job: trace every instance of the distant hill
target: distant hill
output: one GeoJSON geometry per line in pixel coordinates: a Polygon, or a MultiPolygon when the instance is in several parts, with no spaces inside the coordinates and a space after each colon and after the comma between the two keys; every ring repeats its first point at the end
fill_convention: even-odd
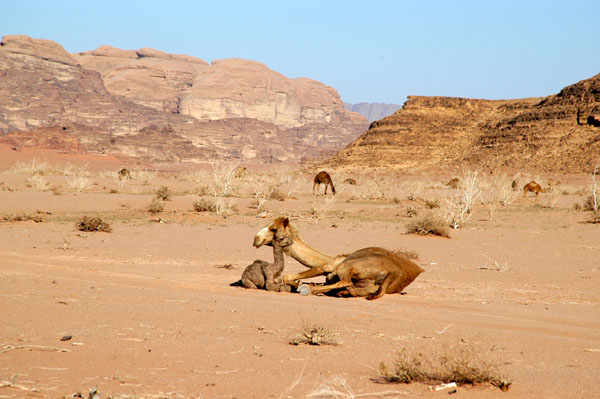
{"type": "Polygon", "coordinates": [[[371,122],[381,119],[392,114],[403,106],[395,104],[375,103],[369,103],[363,102],[356,104],[346,103],[345,101],[344,105],[347,110],[358,113],[364,116],[371,122]]]}
{"type": "Polygon", "coordinates": [[[504,169],[522,171],[577,173],[591,173],[600,156],[600,73],[590,78],[563,88],[559,93],[545,97],[510,100],[490,100],[444,97],[411,96],[401,109],[392,115],[371,123],[369,129],[346,148],[323,164],[337,167],[408,170],[422,170],[455,167],[463,167],[496,171],[504,169]]]}

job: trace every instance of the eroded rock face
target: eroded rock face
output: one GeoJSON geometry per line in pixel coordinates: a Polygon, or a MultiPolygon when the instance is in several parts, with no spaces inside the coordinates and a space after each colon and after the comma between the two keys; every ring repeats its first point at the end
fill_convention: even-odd
{"type": "MultiPolygon", "coordinates": [[[[366,120],[357,114],[331,111],[331,123],[316,122],[290,127],[246,117],[202,121],[180,112],[182,94],[193,86],[195,79],[212,66],[197,58],[163,53],[152,49],[124,50],[103,46],[93,52],[71,55],[54,42],[21,36],[4,36],[0,48],[0,141],[17,146],[39,146],[67,152],[86,152],[136,157],[148,162],[202,162],[220,160],[232,160],[242,162],[261,162],[299,161],[331,154],[358,136],[366,127],[366,120]]],[[[312,94],[304,92],[299,98],[310,99],[312,94]]]]}
{"type": "Polygon", "coordinates": [[[329,164],[348,165],[355,167],[384,168],[415,170],[452,167],[486,168],[490,170],[506,169],[531,170],[554,172],[590,172],[597,161],[600,150],[600,129],[585,122],[590,115],[600,120],[600,74],[567,87],[557,94],[543,98],[532,98],[517,100],[479,100],[459,98],[411,96],[401,109],[391,116],[372,123],[368,131],[328,161],[329,164]],[[580,124],[576,123],[578,111],[580,116],[580,124]]]}
{"type": "Polygon", "coordinates": [[[153,107],[160,110],[188,115],[202,121],[232,118],[249,118],[271,123],[286,128],[297,127],[312,123],[343,124],[361,123],[360,117],[347,111],[335,89],[313,80],[304,78],[290,79],[268,68],[262,63],[240,59],[215,60],[209,65],[204,61],[193,57],[168,54],[151,49],[131,50],[120,50],[105,45],[96,50],[73,55],[85,67],[100,72],[109,92],[124,96],[139,104],[153,107]]]}

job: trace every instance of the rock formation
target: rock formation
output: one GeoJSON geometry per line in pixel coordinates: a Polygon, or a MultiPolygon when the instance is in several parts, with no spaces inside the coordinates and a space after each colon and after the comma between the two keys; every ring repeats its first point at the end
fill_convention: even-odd
{"type": "Polygon", "coordinates": [[[86,152],[136,157],[148,162],[198,162],[220,160],[251,162],[299,161],[329,155],[344,146],[366,129],[367,121],[359,115],[346,111],[335,90],[308,79],[289,80],[259,64],[241,60],[225,61],[228,83],[221,84],[222,98],[217,100],[217,90],[200,90],[207,75],[224,76],[221,68],[190,56],[166,54],[153,49],[123,50],[105,46],[91,52],[70,55],[58,43],[22,36],[4,36],[0,48],[0,141],[16,146],[41,146],[65,152],[86,152]],[[232,65],[257,65],[267,84],[259,88],[255,76],[235,75],[232,65]],[[235,107],[245,107],[236,103],[231,112],[219,110],[218,103],[228,110],[227,98],[234,98],[235,87],[240,88],[240,101],[248,103],[246,114],[234,112],[235,107]],[[298,105],[295,115],[291,106],[275,107],[279,93],[285,93],[284,85],[291,88],[285,100],[298,105]],[[270,103],[273,117],[260,119],[259,115],[267,115],[270,103]],[[271,75],[276,75],[280,83],[271,84],[271,75]],[[262,105],[252,111],[251,102],[262,105]],[[189,110],[189,115],[182,111],[182,106],[189,110]]]}
{"type": "Polygon", "coordinates": [[[589,116],[600,120],[600,74],[567,87],[557,94],[542,98],[531,98],[516,100],[480,100],[460,98],[410,96],[402,108],[393,115],[372,123],[367,132],[329,160],[325,165],[342,165],[363,168],[376,168],[418,170],[434,168],[459,167],[486,168],[490,170],[507,169],[565,172],[590,172],[600,153],[600,129],[588,123],[577,124],[578,109],[582,120],[588,120],[589,116]]]}

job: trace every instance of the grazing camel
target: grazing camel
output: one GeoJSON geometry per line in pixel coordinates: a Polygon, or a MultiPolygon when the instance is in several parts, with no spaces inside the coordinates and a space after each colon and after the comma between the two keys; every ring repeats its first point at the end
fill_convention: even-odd
{"type": "Polygon", "coordinates": [[[240,282],[243,287],[254,289],[265,289],[268,291],[287,292],[291,292],[291,287],[287,285],[282,284],[282,275],[284,268],[284,254],[283,249],[293,243],[290,238],[279,232],[275,234],[272,244],[273,248],[274,262],[271,263],[260,260],[255,260],[251,265],[247,266],[242,275],[240,282]]]}
{"type": "Polygon", "coordinates": [[[444,184],[448,187],[453,188],[451,189],[456,189],[459,187],[460,183],[460,179],[455,177],[454,177],[444,184]]]}
{"type": "Polygon", "coordinates": [[[535,193],[536,197],[536,201],[537,201],[539,193],[544,193],[550,191],[551,189],[550,187],[545,189],[543,188],[538,184],[534,181],[530,182],[524,186],[524,193],[523,198],[527,198],[526,197],[529,191],[535,193]]]}
{"type": "Polygon", "coordinates": [[[323,171],[321,171],[316,175],[314,179],[313,190],[313,195],[315,191],[315,186],[317,189],[317,195],[320,190],[320,184],[325,184],[325,188],[324,195],[328,194],[327,193],[327,189],[328,185],[331,185],[331,190],[333,195],[335,195],[336,191],[332,180],[330,176],[327,172],[323,171]]]}
{"type": "Polygon", "coordinates": [[[125,179],[131,179],[131,175],[128,169],[124,168],[118,172],[118,179],[121,181],[125,179]]]}
{"type": "Polygon", "coordinates": [[[274,237],[281,232],[292,239],[293,244],[284,248],[285,253],[309,268],[306,272],[283,276],[283,284],[298,287],[298,280],[327,274],[329,282],[340,280],[331,284],[311,288],[312,293],[322,293],[334,290],[345,289],[351,296],[365,296],[369,299],[376,299],[387,293],[398,293],[412,282],[423,270],[417,264],[402,256],[382,248],[372,247],[361,249],[350,254],[332,257],[315,250],[306,244],[300,236],[297,228],[290,223],[288,218],[280,217],[258,232],[254,238],[253,246],[271,245],[274,237]]]}

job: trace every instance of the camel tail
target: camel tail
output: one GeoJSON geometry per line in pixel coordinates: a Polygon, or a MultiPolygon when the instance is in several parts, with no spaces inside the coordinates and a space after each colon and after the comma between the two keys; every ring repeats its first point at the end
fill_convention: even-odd
{"type": "Polygon", "coordinates": [[[230,284],[230,286],[234,286],[243,287],[243,284],[241,279],[239,280],[234,282],[230,284]]]}

